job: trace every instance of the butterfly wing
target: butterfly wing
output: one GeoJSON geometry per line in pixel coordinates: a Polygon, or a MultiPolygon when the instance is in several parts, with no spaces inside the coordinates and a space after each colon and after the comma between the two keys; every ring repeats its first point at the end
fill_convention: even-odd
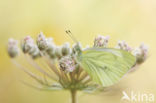
{"type": "Polygon", "coordinates": [[[83,69],[86,70],[86,71],[96,83],[98,83],[105,87],[112,85],[119,81],[128,71],[134,65],[136,60],[135,57],[128,52],[121,50],[117,49],[105,48],[89,48],[91,49],[84,50],[82,53],[81,60],[79,62],[83,69]]]}

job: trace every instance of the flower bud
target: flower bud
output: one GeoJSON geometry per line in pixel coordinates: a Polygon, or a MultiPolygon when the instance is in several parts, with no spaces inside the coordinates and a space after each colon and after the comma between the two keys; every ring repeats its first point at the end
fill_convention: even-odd
{"type": "Polygon", "coordinates": [[[115,48],[124,50],[130,52],[131,51],[131,47],[124,41],[118,41],[118,43],[116,47],[115,48]]]}
{"type": "Polygon", "coordinates": [[[69,48],[70,44],[69,43],[65,43],[62,47],[62,55],[64,56],[69,55],[71,51],[70,50],[70,46],[69,48]]]}
{"type": "Polygon", "coordinates": [[[40,54],[39,50],[37,46],[34,42],[32,38],[30,36],[26,36],[28,37],[25,37],[22,43],[22,49],[24,53],[29,53],[29,55],[30,55],[34,58],[41,56],[40,55],[40,54]]]}
{"type": "Polygon", "coordinates": [[[148,51],[148,47],[144,44],[142,43],[139,48],[142,50],[144,56],[147,56],[148,51]]]}
{"type": "Polygon", "coordinates": [[[59,60],[59,65],[61,70],[68,72],[73,72],[74,71],[76,67],[76,63],[74,59],[75,58],[73,58],[70,56],[66,56],[62,58],[59,60]]]}
{"type": "Polygon", "coordinates": [[[55,45],[52,41],[54,40],[51,38],[46,38],[44,34],[41,32],[40,33],[37,38],[37,44],[39,49],[43,51],[45,51],[45,52],[50,58],[54,59],[56,57],[55,52],[55,45]]]}
{"type": "Polygon", "coordinates": [[[32,50],[33,47],[34,49],[34,43],[33,39],[29,36],[26,36],[22,42],[21,47],[22,45],[22,49],[24,53],[27,53],[32,50]]]}
{"type": "Polygon", "coordinates": [[[55,56],[59,59],[61,59],[62,55],[61,47],[56,47],[55,52],[55,56]]]}
{"type": "Polygon", "coordinates": [[[32,49],[33,50],[29,51],[29,55],[33,56],[31,57],[35,59],[36,58],[40,56],[41,56],[40,53],[39,49],[38,48],[36,44],[33,49],[32,47],[32,49]]]}
{"type": "Polygon", "coordinates": [[[42,50],[46,50],[50,48],[53,44],[52,40],[54,39],[50,38],[46,38],[44,34],[42,32],[38,35],[37,40],[37,44],[39,49],[42,50]]]}
{"type": "Polygon", "coordinates": [[[148,49],[146,45],[142,44],[131,53],[136,57],[136,59],[138,64],[140,64],[144,62],[146,60],[147,56],[148,49]]]}
{"type": "Polygon", "coordinates": [[[17,56],[19,52],[19,49],[17,45],[18,45],[18,41],[11,38],[8,40],[8,53],[11,58],[13,58],[17,56]]]}
{"type": "Polygon", "coordinates": [[[49,47],[46,51],[46,52],[51,59],[55,59],[56,58],[55,51],[56,47],[55,49],[55,45],[51,45],[51,47],[49,47]]]}
{"type": "Polygon", "coordinates": [[[109,36],[103,36],[99,35],[99,36],[95,38],[94,43],[94,47],[107,47],[108,42],[109,40],[109,36]]]}

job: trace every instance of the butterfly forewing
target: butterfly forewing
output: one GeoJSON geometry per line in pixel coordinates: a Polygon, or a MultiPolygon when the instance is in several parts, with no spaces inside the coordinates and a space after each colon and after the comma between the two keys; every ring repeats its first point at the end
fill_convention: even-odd
{"type": "Polygon", "coordinates": [[[105,48],[89,48],[91,49],[84,50],[82,53],[81,61],[79,61],[80,64],[85,71],[86,69],[86,71],[96,83],[98,83],[105,87],[108,86],[112,85],[120,80],[124,74],[126,74],[131,67],[135,64],[135,57],[128,52],[121,50],[117,49],[105,48]]]}

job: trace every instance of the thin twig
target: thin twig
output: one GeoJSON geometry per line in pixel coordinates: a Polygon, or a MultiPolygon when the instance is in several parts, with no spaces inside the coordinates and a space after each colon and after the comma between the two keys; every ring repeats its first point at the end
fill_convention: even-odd
{"type": "Polygon", "coordinates": [[[45,61],[53,72],[58,76],[60,77],[61,76],[58,70],[54,64],[49,61],[51,60],[49,60],[44,56],[42,56],[45,61]]]}
{"type": "Polygon", "coordinates": [[[58,79],[55,79],[57,78],[53,76],[44,71],[44,69],[43,69],[35,62],[29,57],[30,58],[26,57],[28,63],[32,65],[35,69],[39,70],[39,71],[47,76],[55,81],[58,81],[58,79]],[[29,59],[29,60],[28,61],[28,59],[29,59]]]}
{"type": "Polygon", "coordinates": [[[88,75],[89,74],[85,72],[81,75],[83,76],[80,76],[79,81],[81,81],[87,77],[88,75]]]}
{"type": "MultiPolygon", "coordinates": [[[[57,91],[54,89],[50,89],[38,86],[35,86],[31,84],[24,81],[20,81],[25,85],[35,89],[45,91],[57,91]]],[[[57,90],[58,90],[58,89],[57,88],[57,90]]]]}
{"type": "Polygon", "coordinates": [[[88,75],[82,82],[84,85],[88,83],[92,80],[88,75]]]}
{"type": "Polygon", "coordinates": [[[83,70],[81,67],[78,68],[77,78],[78,80],[83,70]]]}
{"type": "Polygon", "coordinates": [[[34,74],[26,69],[26,68],[18,63],[14,60],[11,61],[18,67],[18,68],[22,70],[34,79],[41,84],[44,84],[43,80],[39,77],[34,74]]]}

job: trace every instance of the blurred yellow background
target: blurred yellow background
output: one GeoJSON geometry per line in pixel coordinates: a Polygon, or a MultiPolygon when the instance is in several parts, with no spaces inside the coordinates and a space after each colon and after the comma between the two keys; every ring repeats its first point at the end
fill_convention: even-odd
{"type": "Polygon", "coordinates": [[[121,99],[122,95],[122,91],[130,92],[131,91],[145,93],[153,93],[156,97],[156,0],[0,0],[0,103],[69,103],[69,99],[70,95],[67,91],[56,92],[38,91],[24,85],[18,80],[23,78],[25,78],[17,68],[11,63],[6,51],[6,46],[8,38],[12,37],[20,40],[27,35],[30,35],[35,38],[40,31],[44,32],[46,36],[50,36],[53,37],[55,42],[59,45],[67,41],[72,43],[71,39],[65,34],[65,30],[70,29],[76,37],[84,46],[88,44],[92,45],[94,37],[98,34],[110,35],[110,46],[115,46],[117,40],[125,40],[133,47],[137,46],[142,42],[146,43],[149,47],[149,57],[146,62],[141,65],[136,72],[129,74],[116,85],[111,89],[109,93],[104,93],[93,95],[79,93],[79,103],[122,103],[121,99]]]}

